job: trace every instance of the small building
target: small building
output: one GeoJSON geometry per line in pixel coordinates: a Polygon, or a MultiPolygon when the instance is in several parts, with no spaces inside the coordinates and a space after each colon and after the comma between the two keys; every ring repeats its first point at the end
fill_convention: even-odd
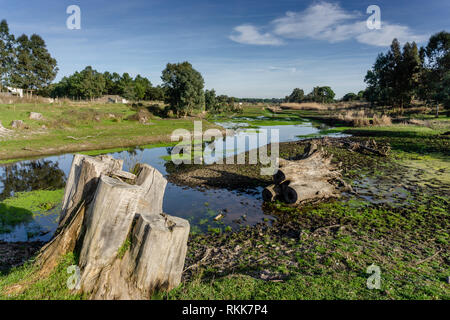
{"type": "Polygon", "coordinates": [[[23,98],[24,94],[24,89],[8,87],[6,87],[9,92],[13,95],[20,96],[18,97],[23,98]]]}

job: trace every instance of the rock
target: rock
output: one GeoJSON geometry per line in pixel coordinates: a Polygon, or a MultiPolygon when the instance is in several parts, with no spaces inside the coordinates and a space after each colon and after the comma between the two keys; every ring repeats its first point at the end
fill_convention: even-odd
{"type": "Polygon", "coordinates": [[[10,134],[11,132],[11,130],[4,128],[0,120],[0,136],[5,136],[10,134]]]}
{"type": "Polygon", "coordinates": [[[34,120],[41,120],[43,119],[43,115],[41,113],[31,112],[30,113],[29,119],[34,120]]]}
{"type": "Polygon", "coordinates": [[[28,128],[22,120],[13,120],[10,125],[11,125],[12,128],[17,129],[24,129],[28,128]]]}

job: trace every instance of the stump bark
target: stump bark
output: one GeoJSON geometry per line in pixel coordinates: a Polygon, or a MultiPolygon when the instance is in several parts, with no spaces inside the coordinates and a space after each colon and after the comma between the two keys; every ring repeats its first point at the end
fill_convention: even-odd
{"type": "Polygon", "coordinates": [[[106,156],[93,158],[88,156],[75,155],[66,187],[59,225],[54,237],[41,251],[37,259],[43,273],[48,273],[56,266],[62,256],[69,252],[79,253],[79,265],[81,273],[81,291],[93,299],[148,299],[155,290],[169,290],[180,284],[187,248],[187,241],[190,226],[187,220],[162,214],[162,204],[167,181],[157,170],[147,164],[138,164],[134,171],[136,175],[122,171],[122,162],[106,156]]]}
{"type": "Polygon", "coordinates": [[[318,148],[316,144],[310,143],[306,148],[304,154],[299,160],[293,161],[279,159],[279,170],[274,174],[273,179],[274,183],[264,189],[262,195],[264,201],[272,201],[279,199],[289,204],[300,204],[306,202],[315,201],[331,197],[338,197],[342,191],[350,187],[343,181],[339,170],[331,164],[332,156],[327,156],[324,151],[318,148]]]}

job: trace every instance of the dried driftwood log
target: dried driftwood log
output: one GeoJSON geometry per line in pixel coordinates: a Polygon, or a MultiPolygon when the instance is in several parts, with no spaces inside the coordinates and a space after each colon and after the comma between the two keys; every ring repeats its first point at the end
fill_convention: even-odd
{"type": "Polygon", "coordinates": [[[53,239],[41,251],[37,259],[43,273],[50,272],[57,264],[61,256],[72,251],[79,253],[79,265],[81,273],[81,291],[94,299],[148,299],[154,291],[160,289],[172,289],[180,283],[187,249],[187,240],[190,226],[186,220],[162,214],[162,202],[167,181],[158,171],[149,165],[139,164],[135,169],[136,175],[122,172],[122,162],[106,156],[94,158],[86,156],[75,155],[66,187],[59,227],[53,239]]]}
{"type": "Polygon", "coordinates": [[[318,148],[316,144],[310,143],[305,150],[304,154],[300,160],[290,161],[279,158],[279,170],[273,175],[274,184],[269,186],[263,190],[263,199],[266,201],[272,201],[278,198],[289,204],[298,204],[310,201],[315,201],[331,197],[338,197],[343,188],[350,188],[342,179],[340,171],[331,164],[331,156],[326,156],[324,152],[318,148]]]}

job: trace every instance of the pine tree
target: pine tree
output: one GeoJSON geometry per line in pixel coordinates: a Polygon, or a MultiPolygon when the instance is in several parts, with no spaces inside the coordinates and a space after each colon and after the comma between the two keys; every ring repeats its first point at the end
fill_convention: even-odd
{"type": "Polygon", "coordinates": [[[9,33],[9,27],[5,19],[0,22],[0,93],[4,86],[8,85],[9,80],[9,76],[13,63],[14,56],[13,47],[15,41],[14,36],[9,33]]]}

